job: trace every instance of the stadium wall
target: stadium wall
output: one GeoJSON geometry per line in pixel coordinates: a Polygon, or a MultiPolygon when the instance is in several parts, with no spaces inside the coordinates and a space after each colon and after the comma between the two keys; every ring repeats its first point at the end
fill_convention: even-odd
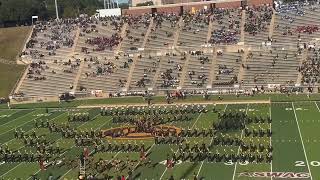
{"type": "Polygon", "coordinates": [[[245,5],[252,6],[261,6],[265,4],[269,4],[271,5],[273,4],[273,0],[242,0],[244,1],[238,0],[224,0],[218,1],[212,1],[194,2],[188,3],[172,4],[157,6],[132,7],[128,9],[123,10],[122,13],[124,15],[134,15],[132,16],[141,15],[147,13],[171,13],[180,14],[184,12],[195,11],[201,10],[207,8],[207,9],[212,8],[222,8],[229,9],[240,8],[240,7],[245,5]]]}
{"type": "Polygon", "coordinates": [[[249,6],[261,6],[265,4],[273,5],[273,0],[248,0],[247,2],[249,6]]]}
{"type": "Polygon", "coordinates": [[[233,1],[235,2],[230,2],[216,3],[215,6],[217,8],[221,8],[232,9],[241,7],[241,1],[233,1]]]}

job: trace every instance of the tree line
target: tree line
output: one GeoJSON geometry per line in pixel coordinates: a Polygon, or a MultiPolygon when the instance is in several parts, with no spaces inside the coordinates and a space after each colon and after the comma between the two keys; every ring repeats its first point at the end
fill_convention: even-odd
{"type": "MultiPolygon", "coordinates": [[[[39,20],[47,20],[56,17],[55,8],[55,0],[0,0],[0,26],[10,26],[27,24],[31,24],[31,17],[34,15],[39,16],[39,20]]],[[[103,8],[103,0],[57,0],[58,4],[58,11],[61,18],[73,17],[77,17],[81,14],[93,15],[97,9],[103,8]]]]}

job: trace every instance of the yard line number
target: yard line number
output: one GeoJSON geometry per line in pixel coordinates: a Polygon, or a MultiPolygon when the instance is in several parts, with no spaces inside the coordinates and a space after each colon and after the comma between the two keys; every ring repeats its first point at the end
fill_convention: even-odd
{"type": "MultiPolygon", "coordinates": [[[[298,167],[302,167],[306,166],[306,165],[304,161],[295,161],[295,166],[298,167]]],[[[311,166],[318,167],[320,166],[320,162],[318,161],[311,161],[310,164],[311,166]]]]}

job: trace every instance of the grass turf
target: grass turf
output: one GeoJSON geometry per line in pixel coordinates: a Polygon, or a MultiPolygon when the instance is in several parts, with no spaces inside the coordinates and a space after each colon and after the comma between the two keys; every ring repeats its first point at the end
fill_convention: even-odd
{"type": "Polygon", "coordinates": [[[25,67],[23,65],[7,64],[0,63],[0,97],[8,97],[9,94],[14,87],[14,86],[19,78],[20,78],[21,74],[23,71],[25,67]]]}
{"type": "Polygon", "coordinates": [[[31,27],[25,26],[27,27],[18,27],[4,28],[0,28],[0,58],[3,58],[9,60],[16,61],[16,56],[21,52],[22,48],[22,47],[25,43],[26,39],[29,34],[31,30],[31,27]]]}
{"type": "Polygon", "coordinates": [[[0,85],[1,83],[0,90],[0,97],[7,97],[13,88],[20,76],[24,69],[23,65],[16,65],[16,59],[19,54],[22,50],[23,46],[25,43],[26,39],[30,32],[31,28],[29,27],[13,27],[11,28],[0,28],[0,59],[4,59],[6,61],[12,61],[8,63],[1,63],[3,61],[0,61],[0,85]]]}
{"type": "MultiPolygon", "coordinates": [[[[183,162],[168,170],[164,165],[158,162],[164,161],[172,151],[176,151],[178,147],[175,145],[153,145],[153,141],[149,140],[143,141],[141,140],[136,143],[144,143],[147,147],[151,147],[149,157],[152,162],[152,166],[138,166],[139,153],[114,152],[104,153],[98,153],[94,155],[95,159],[103,158],[108,160],[116,158],[125,160],[128,156],[132,159],[137,160],[137,168],[134,172],[134,177],[142,179],[160,179],[158,178],[166,179],[173,175],[175,179],[192,179],[195,174],[200,178],[209,179],[243,180],[248,179],[272,179],[270,178],[263,178],[240,176],[240,173],[247,172],[301,172],[310,173],[313,179],[320,179],[320,156],[318,152],[320,148],[320,140],[318,134],[318,130],[320,127],[320,116],[319,103],[311,101],[309,102],[275,102],[271,104],[238,104],[218,105],[217,108],[220,112],[239,111],[245,112],[250,116],[258,116],[267,117],[271,115],[273,120],[271,126],[274,133],[272,138],[263,137],[253,140],[261,142],[266,145],[271,143],[274,147],[273,158],[272,164],[263,163],[261,164],[221,162],[222,163],[211,163],[206,161],[198,162],[183,162]]],[[[33,120],[45,118],[58,124],[67,123],[67,112],[50,110],[53,112],[47,115],[44,109],[30,110],[1,110],[0,115],[1,145],[6,144],[11,148],[18,150],[28,149],[20,140],[13,138],[13,128],[22,128],[25,132],[30,132],[34,129],[33,120]]],[[[0,165],[0,179],[11,179],[15,178],[28,179],[34,174],[42,179],[46,179],[51,174],[56,178],[76,179],[79,169],[77,166],[77,161],[74,161],[74,166],[50,167],[45,171],[40,171],[38,163],[7,163],[0,165]]],[[[35,129],[38,134],[43,134],[46,138],[59,144],[59,146],[66,149],[65,157],[75,160],[83,148],[75,147],[73,140],[62,138],[60,134],[56,133],[51,133],[45,128],[35,129]]],[[[117,126],[112,123],[110,117],[102,117],[99,113],[99,109],[75,109],[82,112],[88,111],[95,120],[82,123],[73,123],[72,126],[78,129],[105,129],[117,126]]],[[[213,121],[217,121],[217,114],[212,112],[204,114],[196,114],[194,118],[190,121],[182,122],[175,122],[171,124],[182,128],[183,127],[201,128],[210,126],[213,121]]],[[[211,151],[219,151],[238,152],[238,147],[232,147],[214,146],[211,151]]],[[[187,138],[191,145],[196,142],[200,143],[210,143],[211,137],[204,138],[187,138]]],[[[107,173],[110,176],[126,175],[128,170],[124,168],[121,172],[113,170],[107,173]]],[[[258,128],[258,124],[251,124],[246,127],[252,129],[258,128]]],[[[118,141],[118,140],[111,143],[128,143],[129,140],[118,141]]],[[[238,131],[231,134],[241,136],[242,132],[238,131]]],[[[259,124],[266,129],[270,124],[259,124]]],[[[244,141],[248,142],[251,138],[243,137],[244,141]]]]}

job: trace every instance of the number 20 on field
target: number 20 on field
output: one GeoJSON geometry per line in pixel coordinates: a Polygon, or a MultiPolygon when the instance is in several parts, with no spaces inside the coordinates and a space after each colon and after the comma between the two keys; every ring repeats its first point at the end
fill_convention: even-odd
{"type": "MultiPolygon", "coordinates": [[[[306,166],[305,162],[303,161],[295,161],[295,166],[297,167],[301,167],[306,166]]],[[[320,162],[318,161],[311,161],[310,164],[311,166],[318,167],[320,166],[320,162]]]]}

